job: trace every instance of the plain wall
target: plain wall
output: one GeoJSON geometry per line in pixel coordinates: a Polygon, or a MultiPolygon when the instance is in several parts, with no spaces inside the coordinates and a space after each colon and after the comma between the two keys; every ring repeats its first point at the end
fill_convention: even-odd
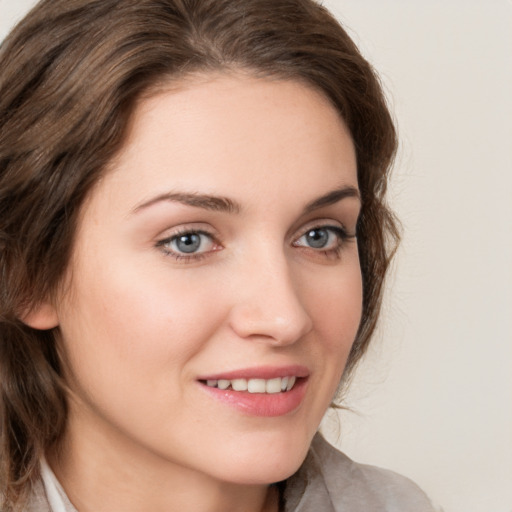
{"type": "MultiPolygon", "coordinates": [[[[379,333],[354,382],[347,402],[354,412],[341,412],[339,422],[327,421],[328,436],[354,459],[390,468],[413,478],[448,512],[512,512],[512,26],[512,2],[508,0],[432,0],[428,2],[397,0],[326,0],[325,4],[338,16],[383,77],[399,126],[401,146],[391,187],[391,201],[404,225],[403,241],[393,270],[379,333]]],[[[27,0],[0,0],[0,40],[34,2],[27,0]]]]}

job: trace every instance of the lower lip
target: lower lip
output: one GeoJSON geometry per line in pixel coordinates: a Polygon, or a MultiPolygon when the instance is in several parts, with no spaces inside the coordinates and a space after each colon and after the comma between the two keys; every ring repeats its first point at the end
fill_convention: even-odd
{"type": "Polygon", "coordinates": [[[200,383],[201,387],[214,398],[248,415],[264,417],[273,417],[282,416],[293,412],[300,406],[305,396],[307,384],[307,378],[298,378],[293,388],[289,391],[274,394],[260,393],[250,393],[246,391],[223,390],[207,386],[206,384],[200,383]]]}

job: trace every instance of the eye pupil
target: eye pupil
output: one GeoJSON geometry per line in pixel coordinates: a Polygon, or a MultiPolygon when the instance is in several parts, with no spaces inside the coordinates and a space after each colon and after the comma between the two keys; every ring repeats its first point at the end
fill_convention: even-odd
{"type": "Polygon", "coordinates": [[[309,231],[306,235],[307,242],[311,247],[316,248],[322,248],[326,246],[329,239],[329,235],[326,229],[314,229],[309,231]]]}
{"type": "Polygon", "coordinates": [[[199,234],[190,233],[190,234],[181,235],[175,241],[177,249],[181,252],[186,253],[191,253],[196,252],[199,248],[201,244],[201,238],[199,234]]]}

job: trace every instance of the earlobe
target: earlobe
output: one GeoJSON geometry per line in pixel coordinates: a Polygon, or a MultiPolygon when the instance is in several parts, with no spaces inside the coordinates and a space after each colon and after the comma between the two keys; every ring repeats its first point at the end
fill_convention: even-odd
{"type": "Polygon", "coordinates": [[[58,326],[59,324],[58,314],[53,305],[48,302],[43,302],[36,305],[20,317],[23,323],[34,329],[43,330],[48,330],[58,326]]]}

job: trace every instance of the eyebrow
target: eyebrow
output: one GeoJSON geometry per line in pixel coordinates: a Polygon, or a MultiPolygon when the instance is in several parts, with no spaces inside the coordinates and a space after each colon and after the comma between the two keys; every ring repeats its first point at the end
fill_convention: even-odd
{"type": "MultiPolygon", "coordinates": [[[[194,193],[169,192],[157,196],[135,207],[133,213],[140,211],[162,201],[177,202],[186,205],[211,211],[231,213],[239,213],[242,209],[240,204],[227,197],[194,193]]],[[[350,186],[346,186],[334,190],[308,203],[304,209],[304,213],[306,214],[318,209],[334,204],[346,198],[357,198],[360,202],[360,195],[357,188],[350,186]]]]}
{"type": "Polygon", "coordinates": [[[353,198],[357,199],[361,202],[360,194],[357,188],[350,186],[346,186],[332,191],[318,198],[307,204],[304,210],[304,213],[309,213],[313,211],[336,203],[344,199],[349,198],[353,198]]]}
{"type": "Polygon", "coordinates": [[[182,203],[182,204],[207,210],[214,211],[232,213],[239,213],[241,209],[240,205],[232,200],[226,197],[199,194],[195,193],[189,193],[172,192],[168,193],[162,194],[150,200],[139,205],[134,209],[134,213],[138,212],[139,210],[147,208],[159,202],[166,201],[182,203]]]}

